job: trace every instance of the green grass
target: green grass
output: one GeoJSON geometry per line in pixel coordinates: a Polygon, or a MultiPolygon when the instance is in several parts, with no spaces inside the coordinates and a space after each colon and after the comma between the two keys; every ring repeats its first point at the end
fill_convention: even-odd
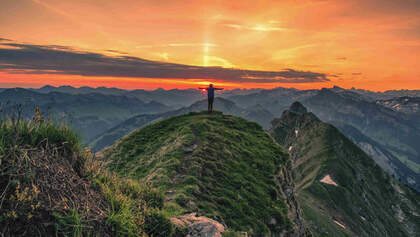
{"type": "Polygon", "coordinates": [[[164,213],[175,216],[184,213],[197,211],[210,218],[225,222],[230,229],[237,231],[247,231],[251,233],[278,233],[291,227],[291,222],[286,216],[287,208],[278,190],[278,182],[276,178],[284,164],[289,157],[258,124],[233,116],[227,116],[217,112],[212,114],[202,113],[192,113],[167,119],[144,127],[124,138],[113,147],[103,152],[108,161],[108,168],[122,177],[129,177],[144,183],[150,183],[159,188],[165,195],[164,213]],[[276,221],[276,225],[268,224],[272,219],[276,221]]]}
{"type": "Polygon", "coordinates": [[[64,216],[59,213],[54,213],[56,220],[55,226],[58,233],[62,234],[66,236],[81,237],[85,235],[89,235],[92,233],[89,231],[84,230],[89,226],[85,225],[84,222],[76,209],[72,208],[73,209],[70,209],[68,213],[64,216]]]}
{"type": "MultiPolygon", "coordinates": [[[[340,237],[353,236],[349,233],[348,233],[332,221],[332,220],[328,215],[321,212],[316,208],[312,198],[306,194],[302,193],[299,198],[299,202],[303,211],[305,220],[307,225],[307,227],[311,229],[314,236],[333,236],[340,237]]],[[[321,205],[318,202],[317,205],[321,205]]]]}

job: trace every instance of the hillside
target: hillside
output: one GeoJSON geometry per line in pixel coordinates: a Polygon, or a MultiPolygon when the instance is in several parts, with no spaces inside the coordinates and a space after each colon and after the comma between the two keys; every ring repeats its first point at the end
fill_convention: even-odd
{"type": "MultiPolygon", "coordinates": [[[[202,111],[207,109],[207,100],[201,100],[187,107],[162,113],[152,114],[142,114],[134,116],[126,120],[114,127],[106,131],[98,136],[90,142],[93,151],[98,151],[104,148],[104,147],[112,145],[115,141],[140,127],[155,121],[186,113],[202,111]]],[[[270,122],[274,117],[271,113],[261,106],[256,106],[246,109],[239,107],[233,102],[223,98],[216,98],[214,104],[215,109],[226,114],[239,116],[252,121],[257,122],[265,128],[269,127],[270,122]]]]}
{"type": "Polygon", "coordinates": [[[282,117],[273,121],[273,127],[270,132],[279,144],[288,149],[293,161],[293,173],[298,201],[303,211],[303,215],[308,227],[315,236],[418,236],[420,232],[420,215],[419,196],[384,172],[373,160],[347,138],[336,128],[319,120],[313,113],[308,112],[300,103],[296,102],[291,109],[284,112],[282,117]]]}
{"type": "Polygon", "coordinates": [[[159,192],[153,187],[142,185],[130,179],[121,179],[103,169],[90,153],[82,149],[74,132],[66,126],[62,126],[47,120],[38,112],[32,121],[10,120],[4,119],[0,120],[0,228],[1,236],[136,236],[168,236],[174,231],[169,219],[163,216],[160,210],[163,199],[159,192]]]}
{"type": "Polygon", "coordinates": [[[383,106],[391,109],[397,112],[401,112],[408,115],[409,118],[413,124],[416,124],[417,128],[419,128],[420,130],[420,97],[410,97],[407,96],[403,97],[399,97],[386,100],[377,100],[376,103],[383,106]]]}
{"type": "Polygon", "coordinates": [[[280,116],[283,110],[287,109],[291,103],[298,100],[300,101],[316,94],[319,90],[299,90],[292,88],[283,88],[279,87],[279,88],[264,90],[254,93],[247,95],[233,95],[227,98],[237,104],[237,105],[245,108],[259,105],[263,107],[270,112],[276,116],[280,116]]]}
{"type": "Polygon", "coordinates": [[[394,98],[386,100],[379,100],[375,103],[380,104],[389,108],[395,111],[398,111],[403,112],[409,114],[420,114],[420,97],[396,97],[398,98],[394,98]]]}
{"type": "Polygon", "coordinates": [[[120,177],[130,177],[142,183],[148,183],[160,188],[165,195],[163,211],[173,217],[188,213],[197,212],[225,224],[230,229],[234,231],[246,231],[252,236],[259,236],[270,233],[297,234],[304,235],[305,231],[301,223],[293,222],[301,220],[296,215],[298,209],[293,201],[293,192],[284,192],[290,185],[291,179],[286,168],[289,157],[258,124],[236,117],[216,112],[212,114],[201,112],[172,117],[146,126],[133,132],[120,140],[113,146],[103,151],[103,155],[109,170],[116,173],[120,177]]]}
{"type": "MultiPolygon", "coordinates": [[[[322,89],[318,94],[302,101],[313,113],[323,121],[340,126],[343,124],[349,125],[358,130],[363,134],[384,147],[393,156],[387,156],[390,162],[403,182],[420,191],[420,147],[418,142],[420,139],[420,131],[418,128],[417,122],[413,122],[410,116],[401,112],[395,111],[372,102],[368,102],[356,93],[342,90],[338,92],[328,89],[322,89]],[[411,172],[402,172],[408,168],[411,169],[411,172]],[[399,160],[395,162],[395,157],[399,160]]],[[[346,135],[351,136],[351,134],[345,133],[349,130],[342,130],[346,135]]]]}

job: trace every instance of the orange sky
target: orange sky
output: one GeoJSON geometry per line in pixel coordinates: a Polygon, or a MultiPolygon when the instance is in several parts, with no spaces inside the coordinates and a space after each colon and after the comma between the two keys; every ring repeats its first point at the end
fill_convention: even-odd
{"type": "Polygon", "coordinates": [[[307,71],[326,74],[329,81],[297,83],[272,83],[228,82],[199,78],[192,80],[131,77],[67,75],[44,73],[30,74],[0,68],[0,87],[39,87],[45,85],[101,86],[127,88],[188,88],[212,81],[230,88],[241,87],[272,87],[281,86],[305,89],[327,87],[338,85],[345,88],[355,87],[373,90],[402,89],[420,89],[420,2],[416,0],[397,1],[393,0],[318,0],[248,1],[215,0],[209,1],[193,0],[187,1],[143,0],[70,0],[2,0],[0,11],[0,38],[10,39],[13,43],[68,46],[84,52],[93,52],[110,56],[132,56],[150,60],[200,66],[213,66],[268,71],[280,71],[288,68],[300,71],[307,71]]]}

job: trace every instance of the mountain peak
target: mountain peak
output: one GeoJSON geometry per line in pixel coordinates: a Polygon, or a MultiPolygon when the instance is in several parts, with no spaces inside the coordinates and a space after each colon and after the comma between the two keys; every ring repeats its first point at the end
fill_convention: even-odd
{"type": "Polygon", "coordinates": [[[290,106],[289,111],[294,113],[297,114],[302,114],[307,113],[307,109],[304,105],[297,101],[295,102],[290,106]]]}
{"type": "Polygon", "coordinates": [[[57,88],[51,85],[46,85],[40,88],[41,89],[54,89],[57,88]]]}

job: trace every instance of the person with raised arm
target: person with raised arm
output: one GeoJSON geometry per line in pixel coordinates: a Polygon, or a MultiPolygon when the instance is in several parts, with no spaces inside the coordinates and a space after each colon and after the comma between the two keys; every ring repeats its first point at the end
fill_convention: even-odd
{"type": "Polygon", "coordinates": [[[209,84],[209,87],[205,88],[198,88],[204,91],[207,91],[208,99],[208,113],[211,113],[213,110],[214,94],[215,90],[222,90],[225,88],[217,88],[213,87],[213,84],[209,84]]]}

